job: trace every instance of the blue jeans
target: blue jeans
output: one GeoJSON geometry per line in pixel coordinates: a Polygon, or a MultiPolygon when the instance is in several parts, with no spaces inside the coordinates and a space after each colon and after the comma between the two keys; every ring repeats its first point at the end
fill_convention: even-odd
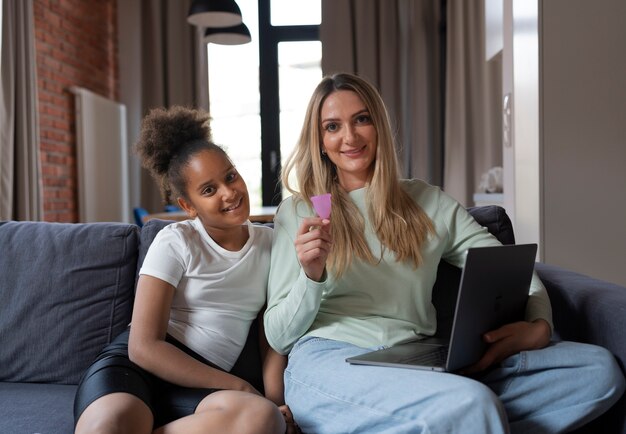
{"type": "Polygon", "coordinates": [[[598,346],[569,342],[554,343],[542,350],[525,352],[509,357],[501,365],[476,380],[452,374],[397,368],[350,365],[344,360],[367,350],[344,342],[308,337],[301,339],[291,351],[285,375],[285,399],[304,433],[425,433],[480,433],[558,433],[575,429],[603,413],[620,397],[624,390],[624,378],[612,354],[598,346]]]}

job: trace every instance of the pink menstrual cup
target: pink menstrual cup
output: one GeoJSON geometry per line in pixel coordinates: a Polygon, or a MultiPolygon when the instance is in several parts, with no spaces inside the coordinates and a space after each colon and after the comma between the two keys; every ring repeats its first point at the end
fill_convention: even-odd
{"type": "Polygon", "coordinates": [[[329,219],[331,214],[331,194],[329,193],[310,197],[314,208],[316,212],[319,217],[325,219],[329,219]]]}

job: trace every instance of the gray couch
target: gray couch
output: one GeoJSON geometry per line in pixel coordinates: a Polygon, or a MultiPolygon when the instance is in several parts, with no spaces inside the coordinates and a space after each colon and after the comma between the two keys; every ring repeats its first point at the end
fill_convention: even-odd
{"type": "MultiPolygon", "coordinates": [[[[137,271],[155,234],[169,222],[152,220],[141,229],[134,225],[115,223],[71,224],[32,222],[0,222],[0,380],[0,434],[66,434],[73,432],[73,397],[81,375],[102,348],[127,326],[130,320],[137,271]]],[[[613,351],[623,370],[626,363],[626,288],[544,264],[537,264],[536,269],[547,287],[552,301],[557,333],[564,339],[595,343],[613,351]]],[[[435,300],[442,329],[450,322],[460,271],[442,262],[439,272],[435,300]]],[[[480,207],[470,209],[472,215],[505,243],[515,242],[510,221],[501,207],[480,207]]],[[[579,433],[626,433],[626,398],[623,398],[608,412],[579,433]]],[[[258,353],[254,339],[250,339],[238,362],[260,375],[258,353]]]]}

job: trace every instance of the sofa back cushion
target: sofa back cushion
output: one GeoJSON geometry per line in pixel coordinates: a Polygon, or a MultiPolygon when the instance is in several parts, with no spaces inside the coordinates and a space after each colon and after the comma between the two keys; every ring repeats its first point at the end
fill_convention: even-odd
{"type": "Polygon", "coordinates": [[[84,370],[93,362],[99,351],[127,326],[131,317],[138,246],[138,230],[137,226],[118,223],[71,224],[36,222],[6,222],[0,226],[0,277],[0,381],[70,384],[77,384],[84,370]]]}
{"type": "Polygon", "coordinates": [[[151,219],[142,226],[141,230],[140,241],[138,257],[137,270],[137,276],[141,267],[146,256],[148,250],[152,242],[159,231],[169,224],[173,223],[173,221],[167,220],[155,219],[151,219]]]}
{"type": "MultiPolygon", "coordinates": [[[[461,273],[460,269],[444,261],[441,261],[438,268],[437,278],[433,290],[433,303],[436,309],[438,326],[437,334],[446,337],[450,335],[460,281],[461,273]]],[[[515,244],[515,240],[511,221],[503,208],[495,205],[472,207],[467,210],[480,225],[486,227],[488,231],[492,234],[503,244],[515,244]]]]}
{"type": "Polygon", "coordinates": [[[501,243],[506,245],[515,244],[515,240],[512,223],[504,208],[494,205],[489,205],[487,206],[471,207],[467,209],[470,214],[480,225],[486,227],[488,231],[496,237],[501,243]]]}
{"type": "MultiPolygon", "coordinates": [[[[437,279],[433,291],[433,303],[437,309],[438,330],[437,334],[443,336],[449,336],[451,329],[461,275],[461,270],[441,260],[438,269],[437,279]]],[[[503,244],[515,244],[514,232],[511,221],[503,207],[493,205],[473,207],[466,209],[482,227],[483,226],[503,244]]],[[[150,220],[142,229],[138,268],[140,267],[148,248],[154,237],[162,228],[173,222],[160,220],[150,220]]]]}

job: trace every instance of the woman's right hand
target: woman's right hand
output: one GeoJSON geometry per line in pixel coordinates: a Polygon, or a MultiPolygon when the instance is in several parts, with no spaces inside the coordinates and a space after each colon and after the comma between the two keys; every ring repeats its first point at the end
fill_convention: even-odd
{"type": "Polygon", "coordinates": [[[304,218],[298,230],[296,237],[295,244],[298,259],[304,271],[310,280],[320,281],[323,275],[326,264],[326,260],[330,251],[332,240],[330,233],[330,220],[317,217],[304,218]]]}

